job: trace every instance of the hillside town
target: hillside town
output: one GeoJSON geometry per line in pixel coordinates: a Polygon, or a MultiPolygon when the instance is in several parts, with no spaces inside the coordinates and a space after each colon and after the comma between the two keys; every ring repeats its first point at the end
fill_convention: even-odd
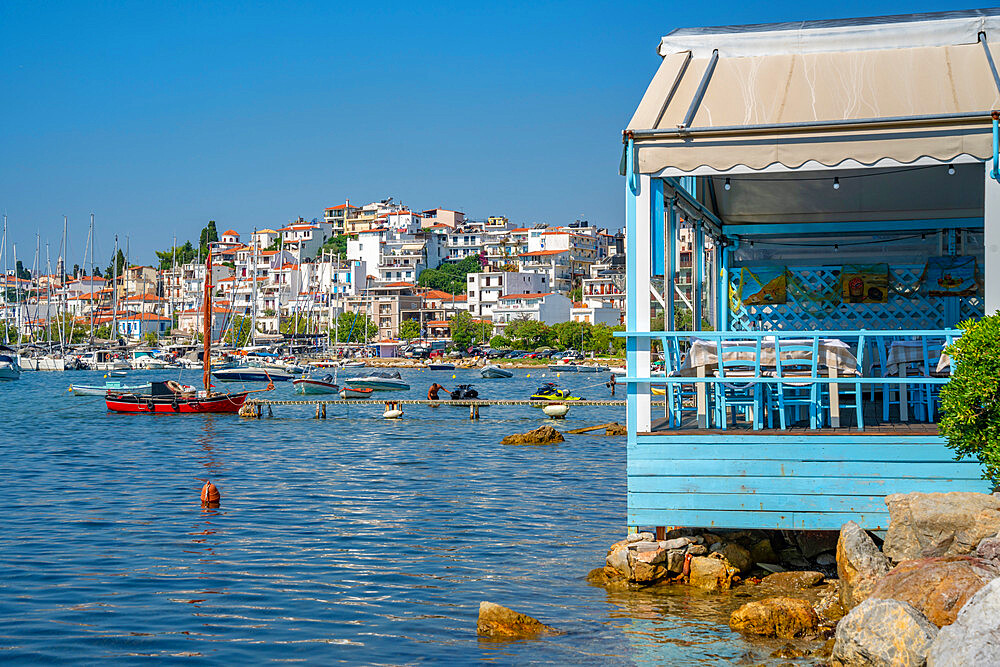
{"type": "MultiPolygon", "coordinates": [[[[76,265],[71,271],[60,257],[53,272],[29,271],[23,262],[7,272],[2,318],[7,334],[17,332],[18,341],[62,340],[72,330],[80,336],[155,341],[170,337],[193,338],[202,333],[207,252],[212,253],[212,339],[249,344],[329,332],[333,341],[374,344],[416,339],[450,339],[456,315],[483,333],[476,341],[486,343],[517,322],[532,321],[550,325],[574,322],[620,329],[624,322],[625,286],[624,236],[579,220],[560,225],[517,226],[501,215],[475,221],[459,211],[439,207],[417,211],[389,198],[363,205],[337,204],[309,222],[301,217],[281,227],[219,231],[214,220],[207,224],[199,244],[186,243],[156,254],[159,261],[148,264],[127,261],[119,248],[109,269],[76,265]]],[[[690,239],[679,248],[679,286],[690,285],[690,239]]]]}

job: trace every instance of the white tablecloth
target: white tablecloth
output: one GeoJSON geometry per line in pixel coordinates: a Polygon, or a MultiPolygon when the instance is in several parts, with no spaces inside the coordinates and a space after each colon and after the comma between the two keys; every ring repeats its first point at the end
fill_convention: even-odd
{"type": "MultiPolygon", "coordinates": [[[[900,365],[907,365],[907,375],[923,375],[924,352],[922,341],[895,341],[890,344],[886,360],[885,376],[899,376],[900,365]]],[[[932,358],[929,362],[935,373],[949,373],[951,364],[950,357],[942,352],[937,359],[932,358]]]]}
{"type": "MultiPolygon", "coordinates": [[[[718,341],[694,338],[691,342],[691,346],[682,363],[679,373],[683,376],[697,376],[699,368],[704,368],[706,376],[718,366],[718,341]]],[[[842,376],[857,372],[857,360],[846,343],[838,339],[820,339],[818,346],[818,364],[822,367],[835,367],[842,376]]],[[[754,342],[736,341],[722,341],[723,356],[727,360],[742,360],[753,362],[753,352],[741,351],[726,351],[726,348],[753,346],[754,342]]],[[[773,337],[765,337],[761,342],[761,367],[772,369],[776,366],[775,351],[775,342],[773,337]]],[[[783,353],[783,359],[808,359],[810,353],[802,351],[783,353]]],[[[780,345],[811,345],[812,339],[783,339],[780,345]]]]}

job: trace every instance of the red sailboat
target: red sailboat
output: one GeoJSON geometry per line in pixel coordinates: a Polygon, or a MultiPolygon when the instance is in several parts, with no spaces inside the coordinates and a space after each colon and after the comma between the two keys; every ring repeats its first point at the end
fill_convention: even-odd
{"type": "Polygon", "coordinates": [[[274,389],[273,383],[269,383],[266,389],[262,389],[225,393],[212,391],[210,354],[212,323],[211,309],[212,287],[212,264],[211,243],[209,246],[206,267],[203,330],[204,349],[203,354],[203,373],[204,391],[190,392],[175,381],[151,382],[151,394],[119,393],[109,391],[106,395],[107,410],[118,412],[141,413],[237,413],[249,394],[260,391],[269,391],[274,389]]]}

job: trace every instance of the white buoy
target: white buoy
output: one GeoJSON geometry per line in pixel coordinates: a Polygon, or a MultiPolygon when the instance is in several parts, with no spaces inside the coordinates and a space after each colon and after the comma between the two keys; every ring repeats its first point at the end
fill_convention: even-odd
{"type": "Polygon", "coordinates": [[[387,419],[397,419],[403,417],[403,411],[398,409],[391,409],[384,412],[383,417],[387,419]]]}
{"type": "Polygon", "coordinates": [[[569,410],[569,406],[562,404],[551,404],[543,406],[543,412],[548,416],[554,418],[564,418],[569,410]]]}

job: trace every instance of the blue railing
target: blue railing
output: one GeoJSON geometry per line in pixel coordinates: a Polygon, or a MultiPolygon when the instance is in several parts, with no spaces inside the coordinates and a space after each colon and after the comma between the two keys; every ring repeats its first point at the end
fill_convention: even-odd
{"type": "MultiPolygon", "coordinates": [[[[644,369],[629,367],[627,376],[617,382],[630,384],[629,399],[645,403],[646,409],[638,414],[647,414],[652,393],[664,394],[668,428],[690,427],[693,423],[684,419],[685,411],[696,416],[695,426],[727,429],[730,421],[727,414],[736,404],[742,409],[733,411],[733,422],[741,411],[754,428],[764,428],[763,414],[768,416],[768,427],[786,428],[786,403],[806,406],[812,429],[820,425],[841,426],[840,407],[849,408],[854,414],[854,428],[864,429],[867,406],[870,421],[890,422],[890,407],[895,406],[898,420],[933,422],[938,411],[938,391],[949,379],[951,365],[940,362],[941,355],[963,331],[955,329],[905,330],[859,330],[783,331],[692,331],[622,332],[615,335],[636,340],[647,351],[654,341],[660,344],[660,357],[644,369]],[[871,416],[877,388],[881,388],[881,415],[871,416]],[[724,361],[719,365],[720,347],[724,361]]],[[[639,423],[637,431],[649,430],[647,424],[639,423]]]]}

